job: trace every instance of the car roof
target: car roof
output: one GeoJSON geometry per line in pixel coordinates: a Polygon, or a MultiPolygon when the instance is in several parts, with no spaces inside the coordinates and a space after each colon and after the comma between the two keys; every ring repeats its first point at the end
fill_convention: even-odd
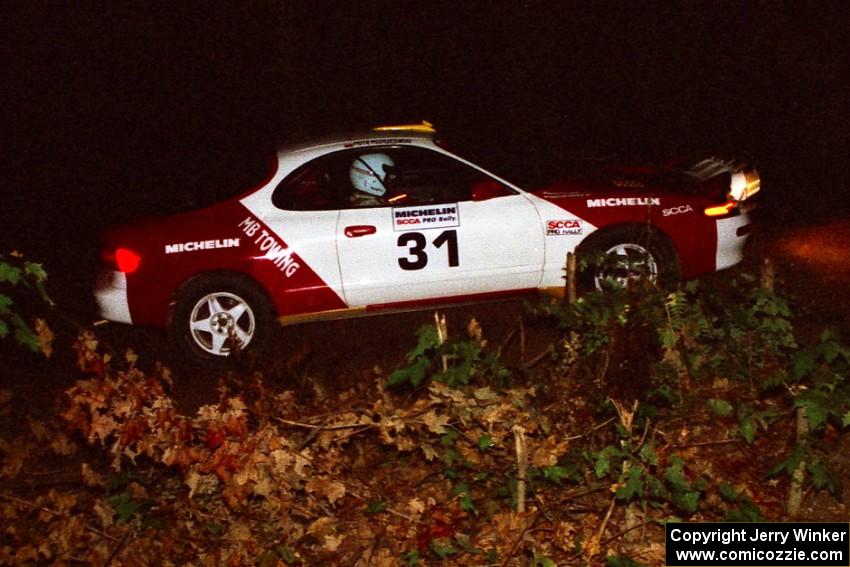
{"type": "Polygon", "coordinates": [[[367,130],[362,130],[345,133],[307,138],[289,143],[279,147],[278,154],[285,154],[293,152],[337,145],[345,147],[362,143],[408,143],[415,140],[420,141],[434,141],[436,134],[436,129],[425,120],[420,123],[414,124],[384,125],[367,130]]]}

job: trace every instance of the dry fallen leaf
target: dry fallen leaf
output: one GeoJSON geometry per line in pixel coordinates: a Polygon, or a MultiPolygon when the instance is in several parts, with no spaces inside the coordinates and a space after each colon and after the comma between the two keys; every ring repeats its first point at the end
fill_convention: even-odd
{"type": "Polygon", "coordinates": [[[312,478],[307,483],[306,490],[311,493],[315,493],[326,498],[332,504],[345,495],[346,491],[345,485],[341,482],[323,478],[312,478]]]}
{"type": "Polygon", "coordinates": [[[333,552],[337,550],[344,539],[344,535],[325,535],[325,539],[323,547],[326,551],[333,552]]]}
{"type": "Polygon", "coordinates": [[[201,474],[193,467],[186,476],[185,483],[190,488],[189,497],[191,498],[195,495],[207,495],[215,493],[219,488],[219,480],[217,476],[213,474],[201,474]]]}
{"type": "Polygon", "coordinates": [[[103,477],[91,468],[89,464],[85,462],[81,464],[81,476],[84,484],[87,486],[92,488],[99,487],[104,485],[104,481],[103,477]]]}
{"type": "Polygon", "coordinates": [[[5,454],[2,467],[0,467],[0,477],[12,478],[17,476],[29,454],[31,446],[24,438],[19,436],[8,442],[4,439],[0,439],[0,453],[5,454]]]}
{"type": "Polygon", "coordinates": [[[532,465],[539,468],[555,466],[559,458],[567,452],[570,443],[561,439],[563,438],[556,436],[549,436],[541,443],[535,443],[532,448],[531,461],[532,465]]]}
{"type": "Polygon", "coordinates": [[[52,344],[55,337],[52,331],[49,327],[44,319],[37,318],[34,323],[34,328],[39,344],[39,348],[46,358],[50,358],[53,352],[53,348],[52,344]]]}
{"type": "Polygon", "coordinates": [[[421,420],[426,426],[430,432],[440,435],[446,432],[446,427],[451,419],[446,415],[437,415],[435,411],[431,410],[422,416],[421,420]]]}
{"type": "Polygon", "coordinates": [[[227,538],[243,542],[250,540],[252,536],[250,525],[243,521],[237,521],[232,523],[227,533],[227,538]]]}
{"type": "Polygon", "coordinates": [[[415,514],[422,514],[425,510],[425,503],[421,499],[417,497],[412,497],[408,502],[408,507],[411,512],[415,514]]]}
{"type": "Polygon", "coordinates": [[[333,530],[335,523],[336,525],[337,520],[328,516],[322,516],[311,523],[307,528],[306,533],[317,536],[326,534],[333,530]]]}
{"type": "Polygon", "coordinates": [[[93,511],[100,521],[101,527],[108,530],[114,523],[115,510],[110,505],[100,498],[95,503],[93,507],[93,511]]]}

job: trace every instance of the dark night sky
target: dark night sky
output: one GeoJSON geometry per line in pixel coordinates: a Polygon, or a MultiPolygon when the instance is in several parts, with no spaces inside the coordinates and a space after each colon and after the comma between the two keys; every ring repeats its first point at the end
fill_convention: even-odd
{"type": "Polygon", "coordinates": [[[148,3],[21,3],[5,21],[4,139],[10,171],[2,178],[11,243],[40,250],[46,241],[79,232],[84,247],[102,225],[143,212],[156,212],[167,197],[212,185],[237,184],[250,176],[252,159],[274,144],[303,134],[427,117],[456,139],[514,167],[555,165],[563,157],[610,155],[662,158],[701,149],[714,149],[752,158],[760,167],[774,203],[803,196],[833,206],[846,200],[848,116],[844,81],[848,66],[848,10],[839,2],[781,7],[772,2],[662,3],[624,8],[617,4],[557,2],[316,2],[179,2],[152,9],[148,3]]]}

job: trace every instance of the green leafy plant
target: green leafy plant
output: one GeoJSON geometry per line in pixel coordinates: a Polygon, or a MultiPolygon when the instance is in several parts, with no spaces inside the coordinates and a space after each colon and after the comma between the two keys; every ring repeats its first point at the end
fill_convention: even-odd
{"type": "Polygon", "coordinates": [[[418,341],[415,347],[408,352],[406,356],[407,364],[393,372],[388,379],[387,384],[391,386],[408,383],[415,387],[420,385],[428,376],[434,365],[434,358],[441,347],[436,328],[432,325],[423,325],[417,332],[418,341]]]}
{"type": "MultiPolygon", "coordinates": [[[[850,424],[850,349],[835,330],[828,329],[823,331],[816,343],[801,349],[794,355],[786,385],[797,413],[797,442],[792,451],[768,471],[768,476],[787,475],[791,480],[796,496],[789,496],[789,502],[800,496],[806,477],[816,489],[825,489],[834,494],[839,491],[840,486],[836,476],[830,469],[820,438],[828,427],[845,428],[850,424]]],[[[797,503],[788,505],[796,509],[797,503]]]]}
{"type": "Polygon", "coordinates": [[[117,521],[120,523],[126,523],[138,513],[142,508],[144,503],[134,499],[127,492],[123,492],[108,499],[109,504],[111,505],[117,514],[117,521]]]}
{"type": "Polygon", "coordinates": [[[795,390],[794,401],[795,407],[804,409],[808,422],[809,429],[813,432],[820,431],[829,421],[840,427],[850,425],[850,371],[850,348],[842,342],[838,334],[833,330],[824,330],[816,344],[800,350],[794,357],[790,383],[801,387],[795,390]]]}
{"type": "Polygon", "coordinates": [[[735,506],[725,511],[724,520],[728,522],[763,522],[764,518],[759,508],[755,505],[750,497],[743,493],[735,490],[732,486],[727,483],[721,483],[718,487],[718,492],[723,500],[735,506]]]}
{"type": "Polygon", "coordinates": [[[49,356],[49,339],[53,337],[43,320],[39,320],[32,324],[27,323],[20,310],[22,301],[31,299],[34,294],[43,305],[52,306],[53,302],[49,297],[46,290],[47,275],[41,264],[24,260],[20,254],[14,253],[7,255],[0,255],[0,339],[5,339],[11,334],[19,345],[34,352],[41,350],[49,356]]]}
{"type": "Polygon", "coordinates": [[[666,503],[671,504],[677,511],[688,514],[695,513],[707,484],[704,479],[689,480],[686,474],[686,464],[680,457],[674,456],[669,457],[666,468],[662,465],[652,444],[643,446],[636,452],[631,450],[628,442],[621,446],[609,445],[596,453],[593,465],[597,478],[611,478],[616,484],[615,498],[625,503],[636,501],[645,506],[661,507],[666,503]]]}
{"type": "Polygon", "coordinates": [[[390,386],[409,384],[415,387],[430,379],[441,382],[453,387],[468,384],[473,378],[480,377],[499,383],[506,381],[510,376],[510,372],[501,364],[496,354],[485,351],[486,342],[481,335],[481,330],[473,319],[467,327],[467,336],[462,338],[441,338],[437,328],[433,325],[424,325],[417,332],[418,340],[416,345],[405,357],[406,363],[391,374],[386,382],[390,386]]]}

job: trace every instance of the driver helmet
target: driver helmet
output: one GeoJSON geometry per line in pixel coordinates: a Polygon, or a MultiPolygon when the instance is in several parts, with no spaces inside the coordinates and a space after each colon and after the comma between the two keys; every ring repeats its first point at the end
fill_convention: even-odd
{"type": "Polygon", "coordinates": [[[388,172],[385,168],[394,166],[394,162],[391,157],[383,153],[373,153],[361,155],[352,162],[350,170],[350,179],[353,186],[356,190],[371,195],[379,197],[383,196],[387,190],[385,182],[388,172]]]}

